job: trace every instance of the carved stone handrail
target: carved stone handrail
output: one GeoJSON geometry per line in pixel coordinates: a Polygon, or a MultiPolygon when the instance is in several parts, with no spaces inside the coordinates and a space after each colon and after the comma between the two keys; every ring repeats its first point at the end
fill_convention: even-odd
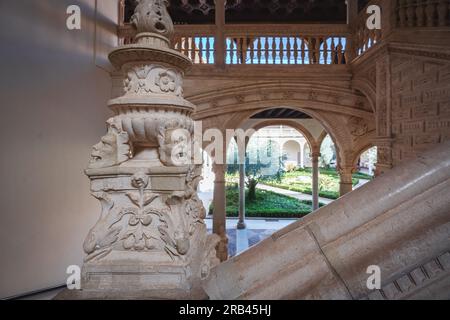
{"type": "Polygon", "coordinates": [[[450,299],[448,288],[450,281],[450,196],[450,142],[446,142],[415,160],[401,165],[357,190],[279,231],[250,249],[214,268],[204,285],[210,299],[242,300],[311,299],[339,300],[346,299],[418,299],[425,298],[450,299]],[[368,286],[370,276],[367,272],[369,266],[378,266],[381,272],[380,285],[377,290],[368,286]]]}

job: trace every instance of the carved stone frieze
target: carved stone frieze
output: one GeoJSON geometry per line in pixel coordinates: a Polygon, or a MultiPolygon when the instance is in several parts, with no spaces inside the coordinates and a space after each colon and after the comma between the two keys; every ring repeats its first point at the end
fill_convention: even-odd
{"type": "Polygon", "coordinates": [[[124,85],[126,94],[145,95],[149,93],[166,94],[172,94],[181,97],[183,93],[182,84],[182,79],[181,75],[178,71],[152,65],[137,65],[132,67],[128,70],[126,79],[124,81],[124,85]]]}

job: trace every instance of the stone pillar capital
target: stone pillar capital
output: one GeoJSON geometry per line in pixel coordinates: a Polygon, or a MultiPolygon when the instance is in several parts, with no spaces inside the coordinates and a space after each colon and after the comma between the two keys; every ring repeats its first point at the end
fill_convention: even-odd
{"type": "Polygon", "coordinates": [[[216,182],[218,176],[224,177],[226,170],[226,165],[224,164],[213,164],[212,166],[212,170],[216,176],[216,182]]]}
{"type": "Polygon", "coordinates": [[[314,160],[318,160],[321,156],[321,153],[319,152],[312,152],[310,155],[313,160],[314,162],[314,160]]]}
{"type": "Polygon", "coordinates": [[[338,167],[337,170],[338,172],[341,176],[350,175],[354,174],[357,170],[357,168],[353,166],[347,166],[343,167],[338,167]]]}

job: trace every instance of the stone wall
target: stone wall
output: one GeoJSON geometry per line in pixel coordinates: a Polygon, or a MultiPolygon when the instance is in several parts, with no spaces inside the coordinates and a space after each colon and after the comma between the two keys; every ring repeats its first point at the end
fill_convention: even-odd
{"type": "Polygon", "coordinates": [[[0,298],[12,296],[64,284],[67,277],[66,270],[69,265],[81,264],[83,260],[82,244],[87,231],[98,218],[99,204],[89,193],[89,179],[82,173],[87,165],[91,147],[105,131],[105,121],[110,113],[106,105],[111,93],[111,79],[103,63],[106,57],[101,55],[109,50],[116,42],[117,1],[99,1],[95,12],[93,0],[51,0],[23,1],[0,1],[0,37],[2,41],[0,55],[2,77],[0,81],[1,93],[0,140],[3,150],[0,154],[0,213],[0,249],[1,255],[0,298]],[[68,5],[79,5],[82,13],[81,30],[70,31],[66,28],[67,10],[68,5]]]}
{"type": "Polygon", "coordinates": [[[394,139],[393,148],[393,166],[397,165],[403,161],[411,159],[435,145],[450,139],[450,63],[443,61],[414,56],[407,56],[393,53],[391,57],[392,105],[392,134],[394,139]]]}

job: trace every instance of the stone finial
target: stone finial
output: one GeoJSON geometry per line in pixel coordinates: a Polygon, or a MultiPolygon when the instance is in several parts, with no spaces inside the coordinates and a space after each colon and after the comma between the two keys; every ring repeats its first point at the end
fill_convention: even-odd
{"type": "Polygon", "coordinates": [[[130,20],[137,29],[138,33],[155,33],[169,39],[174,33],[174,28],[172,20],[168,12],[167,7],[169,3],[167,0],[136,0],[138,4],[136,7],[134,14],[130,20]]]}

